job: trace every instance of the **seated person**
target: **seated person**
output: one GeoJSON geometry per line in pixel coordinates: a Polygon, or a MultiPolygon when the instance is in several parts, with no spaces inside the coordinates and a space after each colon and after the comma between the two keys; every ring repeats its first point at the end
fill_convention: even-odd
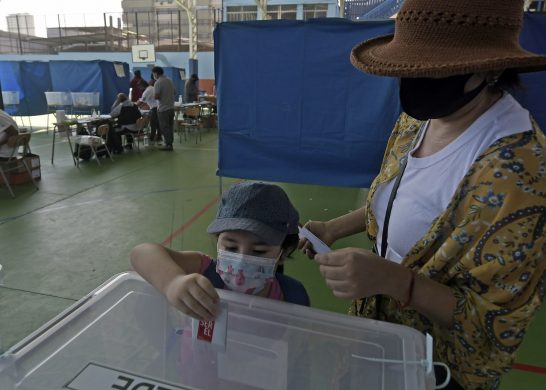
{"type": "Polygon", "coordinates": [[[136,123],[138,119],[142,117],[140,111],[136,105],[128,99],[127,95],[123,93],[119,93],[116,100],[112,106],[112,110],[110,114],[111,118],[117,118],[117,123],[115,130],[112,134],[113,139],[112,141],[114,153],[119,153],[122,151],[121,146],[121,135],[127,135],[127,148],[132,150],[132,145],[133,139],[130,133],[135,133],[138,131],[136,123]]]}
{"type": "Polygon", "coordinates": [[[0,109],[0,161],[4,160],[8,160],[16,151],[14,146],[15,140],[19,132],[18,127],[16,123],[9,114],[4,111],[0,109]]]}

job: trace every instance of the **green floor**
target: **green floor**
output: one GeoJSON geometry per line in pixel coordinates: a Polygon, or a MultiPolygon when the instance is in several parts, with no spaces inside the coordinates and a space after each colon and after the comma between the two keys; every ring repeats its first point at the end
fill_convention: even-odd
{"type": "MultiPolygon", "coordinates": [[[[204,231],[215,213],[215,206],[209,207],[218,195],[220,182],[215,173],[217,161],[217,137],[215,132],[207,132],[198,145],[193,138],[181,144],[176,140],[174,153],[165,153],[149,148],[116,156],[114,163],[104,160],[101,168],[94,161],[84,162],[78,170],[73,164],[66,141],[62,140],[56,146],[55,164],[51,165],[51,132],[39,131],[32,134],[32,151],[41,156],[42,178],[36,193],[31,185],[15,186],[17,198],[13,201],[4,187],[0,187],[0,263],[4,269],[4,284],[0,289],[0,351],[6,349],[115,274],[129,269],[128,254],[133,246],[144,241],[169,242],[173,249],[198,250],[214,254],[215,243],[204,231]]],[[[363,202],[365,190],[302,185],[282,184],[301,213],[301,221],[312,219],[328,219],[357,208],[363,202]]],[[[314,262],[296,253],[286,267],[287,273],[301,280],[309,290],[313,307],[345,313],[349,302],[337,300],[326,288],[314,262]]],[[[518,357],[518,362],[538,366],[546,367],[545,339],[546,311],[544,307],[532,326],[518,357]]],[[[513,370],[504,380],[502,389],[546,389],[546,376],[513,370]]],[[[369,245],[364,237],[360,236],[340,241],[335,247],[369,245]]],[[[224,188],[236,180],[223,179],[224,188]]]]}

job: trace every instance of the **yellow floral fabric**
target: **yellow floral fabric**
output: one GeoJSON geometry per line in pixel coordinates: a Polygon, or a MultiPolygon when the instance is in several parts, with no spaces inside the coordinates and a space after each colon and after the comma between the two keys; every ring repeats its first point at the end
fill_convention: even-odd
{"type": "MultiPolygon", "coordinates": [[[[400,310],[397,303],[388,297],[382,297],[378,306],[374,297],[354,302],[350,313],[409,326],[431,334],[435,340],[435,359],[449,365],[455,380],[466,389],[498,389],[501,374],[509,371],[528,326],[541,304],[546,291],[546,235],[545,231],[546,213],[546,137],[533,121],[533,129],[497,140],[476,160],[460,183],[446,210],[434,220],[429,230],[404,258],[402,264],[424,276],[451,287],[457,300],[453,326],[449,329],[434,323],[414,310],[400,310]]],[[[372,184],[366,204],[366,228],[371,239],[375,240],[379,228],[370,206],[378,185],[395,178],[398,173],[400,159],[408,153],[422,123],[402,113],[390,137],[380,172],[372,184]]]]}

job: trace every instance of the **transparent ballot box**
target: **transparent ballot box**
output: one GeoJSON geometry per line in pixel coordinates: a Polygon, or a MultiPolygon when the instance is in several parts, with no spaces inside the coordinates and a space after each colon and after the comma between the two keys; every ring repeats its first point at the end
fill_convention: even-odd
{"type": "Polygon", "coordinates": [[[51,91],[49,92],[44,92],[46,97],[47,105],[50,106],[70,106],[73,104],[72,99],[71,93],[69,92],[55,92],[51,91]]]}
{"type": "Polygon", "coordinates": [[[254,389],[364,389],[369,390],[434,389],[434,377],[423,365],[410,363],[426,359],[425,336],[415,330],[402,326],[347,316],[272,300],[225,291],[219,291],[221,299],[228,307],[226,342],[222,349],[200,341],[191,340],[192,320],[169,306],[164,297],[134,273],[124,273],[113,278],[6,352],[0,359],[0,389],[48,390],[53,389],[92,390],[120,389],[135,390],[223,389],[249,390],[254,389]],[[393,359],[390,363],[372,359],[393,359]]]}
{"type": "Polygon", "coordinates": [[[3,103],[6,105],[18,105],[20,102],[19,92],[17,91],[2,91],[2,95],[3,103]]]}
{"type": "Polygon", "coordinates": [[[99,92],[71,92],[72,100],[74,107],[95,107],[99,106],[99,92]]]}

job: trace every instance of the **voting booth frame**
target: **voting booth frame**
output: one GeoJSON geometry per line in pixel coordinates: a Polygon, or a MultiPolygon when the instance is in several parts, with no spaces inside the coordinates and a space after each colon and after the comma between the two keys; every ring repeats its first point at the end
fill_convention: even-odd
{"type": "Polygon", "coordinates": [[[204,341],[192,339],[192,319],[171,307],[163,296],[133,272],[115,276],[0,356],[0,389],[43,390],[65,388],[75,390],[97,390],[108,389],[131,390],[224,389],[310,389],[339,387],[345,389],[389,390],[434,388],[433,370],[420,363],[427,361],[427,346],[424,335],[413,329],[398,325],[348,316],[259,297],[222,290],[217,291],[227,310],[225,346],[214,347],[204,341]]]}

